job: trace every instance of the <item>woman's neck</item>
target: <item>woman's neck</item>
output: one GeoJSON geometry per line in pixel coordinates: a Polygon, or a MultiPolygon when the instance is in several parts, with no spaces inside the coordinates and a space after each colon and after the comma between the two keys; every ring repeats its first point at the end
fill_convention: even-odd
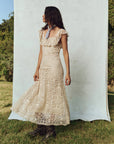
{"type": "MultiPolygon", "coordinates": [[[[48,23],[49,28],[52,28],[52,25],[48,23]]],[[[55,25],[54,26],[55,28],[55,25]]]]}
{"type": "Polygon", "coordinates": [[[49,25],[48,24],[49,28],[50,28],[53,26],[49,25]]]}

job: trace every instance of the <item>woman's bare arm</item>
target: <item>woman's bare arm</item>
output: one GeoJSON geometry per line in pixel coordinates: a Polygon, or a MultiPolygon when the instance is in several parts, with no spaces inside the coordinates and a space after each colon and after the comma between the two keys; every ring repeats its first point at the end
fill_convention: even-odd
{"type": "Polygon", "coordinates": [[[42,58],[42,45],[40,45],[40,50],[39,54],[38,61],[36,69],[36,72],[40,71],[39,70],[42,58]]]}
{"type": "Polygon", "coordinates": [[[71,83],[70,72],[70,64],[69,55],[67,41],[67,35],[66,34],[62,34],[61,39],[63,51],[63,54],[66,66],[66,74],[65,81],[66,85],[69,85],[71,83]],[[68,79],[68,84],[67,82],[68,79]]]}

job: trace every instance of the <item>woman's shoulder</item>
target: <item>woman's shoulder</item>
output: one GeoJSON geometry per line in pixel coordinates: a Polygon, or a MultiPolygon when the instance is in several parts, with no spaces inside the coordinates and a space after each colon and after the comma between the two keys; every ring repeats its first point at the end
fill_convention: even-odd
{"type": "Polygon", "coordinates": [[[66,29],[58,27],[57,28],[56,27],[57,31],[63,31],[61,32],[66,31],[66,29]]]}
{"type": "Polygon", "coordinates": [[[43,33],[44,30],[40,29],[38,30],[39,34],[40,41],[41,41],[43,33]]]}
{"type": "Polygon", "coordinates": [[[59,28],[59,34],[60,36],[64,34],[67,34],[65,35],[69,36],[69,34],[67,30],[63,28],[59,28]]]}
{"type": "Polygon", "coordinates": [[[42,29],[39,29],[38,32],[41,33],[45,30],[42,29]]]}

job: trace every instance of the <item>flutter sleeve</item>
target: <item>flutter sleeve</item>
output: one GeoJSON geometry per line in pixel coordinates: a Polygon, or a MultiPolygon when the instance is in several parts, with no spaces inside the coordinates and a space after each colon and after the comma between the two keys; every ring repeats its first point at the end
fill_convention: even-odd
{"type": "MultiPolygon", "coordinates": [[[[64,29],[60,29],[59,33],[58,42],[60,41],[61,37],[62,35],[66,34],[68,39],[69,35],[69,33],[64,29]]],[[[60,48],[62,48],[62,43],[60,42],[60,48]]]]}
{"type": "Polygon", "coordinates": [[[64,29],[61,29],[60,33],[59,34],[60,38],[63,34],[67,34],[67,37],[69,37],[69,33],[64,29]]]}
{"type": "Polygon", "coordinates": [[[41,43],[43,31],[41,30],[39,30],[39,35],[40,45],[41,43]]]}

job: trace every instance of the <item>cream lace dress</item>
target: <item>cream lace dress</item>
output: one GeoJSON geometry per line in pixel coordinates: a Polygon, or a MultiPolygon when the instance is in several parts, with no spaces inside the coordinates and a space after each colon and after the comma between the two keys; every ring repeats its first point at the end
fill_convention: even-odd
{"type": "Polygon", "coordinates": [[[70,117],[69,106],[67,100],[64,83],[64,72],[59,53],[62,46],[60,39],[62,34],[67,34],[67,36],[69,36],[67,31],[66,30],[61,28],[54,37],[49,37],[47,40],[44,36],[44,30],[39,30],[39,33],[40,43],[42,46],[43,53],[39,71],[39,80],[34,82],[34,83],[17,101],[11,108],[12,112],[13,111],[22,117],[29,121],[37,124],[50,125],[65,125],[63,126],[70,124],[70,117]]]}

